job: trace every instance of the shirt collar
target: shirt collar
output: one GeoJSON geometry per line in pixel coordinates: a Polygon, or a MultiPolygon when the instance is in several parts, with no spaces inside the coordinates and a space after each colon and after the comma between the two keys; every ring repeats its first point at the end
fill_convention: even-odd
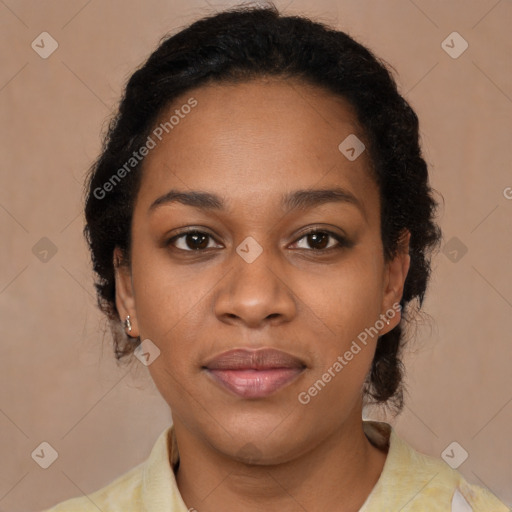
{"type": "Polygon", "coordinates": [[[180,495],[175,476],[174,469],[177,465],[179,460],[179,455],[173,425],[164,430],[157,440],[144,467],[142,478],[142,486],[141,495],[144,512],[187,512],[188,510],[180,495]]]}

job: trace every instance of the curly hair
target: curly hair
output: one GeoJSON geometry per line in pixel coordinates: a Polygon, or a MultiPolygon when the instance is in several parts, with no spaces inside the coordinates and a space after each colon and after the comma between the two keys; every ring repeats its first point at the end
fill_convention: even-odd
{"type": "Polygon", "coordinates": [[[378,186],[381,205],[381,236],[386,260],[391,259],[400,248],[400,239],[406,229],[411,233],[409,254],[411,259],[401,301],[402,319],[394,329],[379,337],[373,361],[364,386],[364,396],[367,401],[385,405],[399,412],[403,407],[403,383],[404,369],[401,357],[405,334],[404,323],[410,320],[406,306],[415,299],[421,308],[429,279],[431,255],[441,240],[441,232],[434,218],[437,206],[428,178],[428,169],[420,150],[418,117],[400,93],[386,64],[365,47],[343,32],[303,16],[283,16],[272,3],[265,7],[240,6],[204,17],[175,34],[165,38],[147,60],[129,79],[117,113],[109,125],[100,156],[93,165],[87,178],[84,234],[90,249],[93,267],[97,277],[95,284],[99,309],[108,317],[113,336],[117,361],[131,354],[141,340],[127,335],[120,327],[120,320],[115,301],[115,267],[112,253],[117,245],[122,251],[124,265],[130,262],[132,212],[140,184],[142,160],[113,187],[102,188],[145,142],[160,115],[177,97],[194,88],[210,83],[240,83],[263,77],[294,78],[319,87],[348,101],[354,108],[367,140],[373,176],[378,186]]]}

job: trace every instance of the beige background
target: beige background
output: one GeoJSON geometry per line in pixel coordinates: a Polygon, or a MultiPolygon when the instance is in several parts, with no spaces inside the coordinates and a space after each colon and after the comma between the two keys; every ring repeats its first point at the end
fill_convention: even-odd
{"type": "MultiPolygon", "coordinates": [[[[132,368],[116,366],[103,318],[96,309],[88,257],[82,235],[82,185],[84,173],[100,149],[100,135],[130,73],[151,52],[165,33],[176,31],[194,19],[235,2],[159,0],[145,1],[37,1],[1,0],[0,5],[0,105],[1,125],[0,226],[3,243],[0,258],[1,383],[0,392],[0,511],[34,511],[99,488],[146,458],[157,436],[171,421],[170,412],[138,360],[132,368]],[[42,59],[30,46],[42,31],[48,31],[60,46],[48,59],[42,59]],[[58,451],[58,459],[47,469],[41,469],[30,455],[45,440],[58,451]],[[45,236],[58,248],[44,263],[33,247],[45,236]]],[[[512,97],[511,53],[512,2],[505,0],[420,1],[404,0],[287,0],[275,2],[287,13],[304,13],[348,31],[396,68],[401,90],[419,114],[425,156],[431,168],[433,186],[445,197],[441,218],[446,243],[455,236],[468,250],[458,262],[451,261],[456,254],[440,252],[434,262],[434,276],[425,310],[429,315],[420,320],[407,359],[409,396],[404,413],[393,423],[400,434],[417,449],[437,457],[455,440],[470,454],[459,469],[469,481],[487,486],[507,503],[512,505],[512,369],[512,274],[510,267],[512,239],[512,175],[510,165],[512,97]],[[455,30],[470,44],[458,59],[451,58],[440,45],[455,30]]]]}

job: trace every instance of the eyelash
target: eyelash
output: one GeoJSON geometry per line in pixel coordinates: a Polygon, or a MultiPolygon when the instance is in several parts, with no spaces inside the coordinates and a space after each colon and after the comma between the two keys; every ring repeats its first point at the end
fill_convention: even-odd
{"type": "MultiPolygon", "coordinates": [[[[311,229],[300,236],[294,243],[296,243],[311,234],[324,234],[335,239],[338,243],[338,246],[330,247],[323,249],[298,249],[300,250],[313,251],[319,253],[327,253],[332,251],[350,247],[354,244],[342,236],[329,230],[317,229],[311,229]]],[[[201,235],[205,235],[215,240],[213,236],[208,233],[200,231],[195,229],[191,229],[177,234],[165,242],[166,247],[173,245],[175,241],[181,238],[184,238],[188,235],[196,234],[201,235]]],[[[204,252],[208,249],[180,249],[176,247],[173,248],[179,251],[193,253],[204,252]]]]}

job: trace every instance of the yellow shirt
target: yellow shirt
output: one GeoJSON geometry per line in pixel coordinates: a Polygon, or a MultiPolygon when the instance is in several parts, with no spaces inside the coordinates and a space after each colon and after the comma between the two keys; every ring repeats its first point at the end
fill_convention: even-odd
{"type": "MultiPolygon", "coordinates": [[[[359,512],[511,512],[508,508],[490,492],[476,485],[469,484],[460,473],[441,460],[419,453],[399,437],[389,423],[363,420],[364,433],[372,443],[388,452],[381,476],[359,512]]],[[[70,499],[42,512],[137,512],[185,512],[189,510],[183,501],[177,486],[173,469],[179,458],[173,426],[169,426],[159,436],[147,460],[127,472],[103,488],[86,496],[70,499]]]]}

